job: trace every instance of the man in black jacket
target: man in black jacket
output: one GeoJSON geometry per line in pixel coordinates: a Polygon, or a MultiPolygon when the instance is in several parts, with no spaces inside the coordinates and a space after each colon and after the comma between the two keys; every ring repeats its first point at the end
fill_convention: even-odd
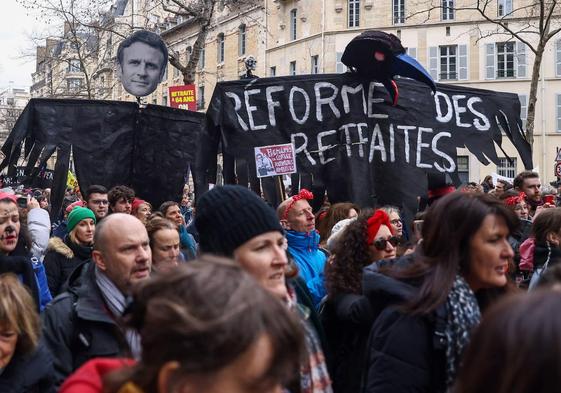
{"type": "Polygon", "coordinates": [[[125,299],[132,285],[149,277],[151,269],[151,252],[147,233],[143,224],[136,218],[128,214],[116,213],[103,220],[96,228],[91,262],[86,262],[74,271],[69,279],[68,290],[56,298],[47,308],[44,315],[44,334],[47,344],[54,355],[54,363],[57,385],[60,386],[66,377],[88,360],[95,357],[140,356],[139,336],[136,332],[121,330],[116,321],[124,312],[126,305],[125,299]]]}

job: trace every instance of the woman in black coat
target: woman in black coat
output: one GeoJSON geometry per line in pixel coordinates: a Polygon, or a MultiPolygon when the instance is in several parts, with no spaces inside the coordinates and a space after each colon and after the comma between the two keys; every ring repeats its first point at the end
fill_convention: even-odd
{"type": "Polygon", "coordinates": [[[84,207],[75,207],[69,214],[67,222],[68,235],[63,239],[56,237],[50,238],[46,256],[45,254],[44,263],[50,292],[53,298],[65,290],[64,286],[70,274],[78,266],[91,258],[94,234],[96,221],[94,213],[89,209],[84,207]]]}
{"type": "Polygon", "coordinates": [[[361,384],[365,351],[370,330],[374,321],[374,314],[368,299],[362,295],[362,269],[374,261],[395,257],[398,238],[394,236],[391,224],[387,213],[381,210],[361,212],[359,217],[342,229],[333,246],[333,254],[326,266],[326,284],[328,295],[322,314],[322,318],[332,356],[331,373],[335,393],[359,392],[361,384]]]}
{"type": "MultiPolygon", "coordinates": [[[[406,283],[410,285],[411,291],[401,291],[406,300],[397,307],[389,306],[377,317],[369,338],[365,368],[363,392],[373,393],[428,392],[435,393],[444,392],[454,383],[464,350],[469,341],[471,332],[479,323],[482,308],[486,306],[492,296],[508,287],[507,271],[514,254],[507,238],[516,225],[516,217],[502,202],[484,194],[452,193],[442,198],[429,209],[423,224],[423,239],[411,264],[406,266],[395,264],[379,270],[387,281],[394,281],[397,287],[406,283]]],[[[380,299],[389,294],[381,292],[372,299],[380,299]]]]}
{"type": "Polygon", "coordinates": [[[5,274],[0,276],[0,391],[4,393],[55,393],[54,372],[51,355],[46,348],[40,341],[40,320],[33,300],[30,294],[13,274],[5,274]]]}

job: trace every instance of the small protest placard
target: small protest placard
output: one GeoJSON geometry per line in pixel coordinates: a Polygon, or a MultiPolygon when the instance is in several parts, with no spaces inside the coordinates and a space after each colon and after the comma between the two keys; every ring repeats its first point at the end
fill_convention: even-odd
{"type": "Polygon", "coordinates": [[[275,145],[256,147],[254,149],[257,174],[259,178],[278,175],[290,174],[296,172],[296,163],[294,147],[292,143],[275,145]]]}

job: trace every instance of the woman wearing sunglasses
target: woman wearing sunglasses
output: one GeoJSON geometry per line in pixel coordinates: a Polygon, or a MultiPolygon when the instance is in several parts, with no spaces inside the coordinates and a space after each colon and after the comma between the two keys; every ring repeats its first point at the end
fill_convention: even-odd
{"type": "Polygon", "coordinates": [[[362,294],[362,271],[365,266],[382,259],[394,258],[399,240],[394,234],[388,214],[381,210],[367,210],[346,227],[337,239],[333,249],[333,254],[326,268],[326,283],[328,295],[322,316],[333,357],[333,380],[335,392],[358,392],[360,388],[363,360],[368,337],[374,318],[368,301],[362,294]]]}
{"type": "Polygon", "coordinates": [[[465,348],[469,342],[471,333],[479,323],[482,311],[492,300],[512,287],[508,285],[507,271],[514,254],[508,240],[509,235],[516,225],[514,213],[502,202],[486,194],[464,193],[447,194],[430,207],[425,217],[422,230],[422,241],[413,256],[385,266],[369,266],[365,269],[363,287],[373,310],[378,310],[384,301],[386,305],[376,318],[369,337],[364,373],[363,393],[446,392],[455,381],[465,348]]]}

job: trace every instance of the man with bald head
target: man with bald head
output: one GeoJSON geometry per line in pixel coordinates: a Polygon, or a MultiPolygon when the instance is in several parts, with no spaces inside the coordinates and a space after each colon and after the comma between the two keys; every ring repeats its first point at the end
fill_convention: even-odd
{"type": "Polygon", "coordinates": [[[117,322],[124,312],[126,305],[126,297],[134,285],[148,278],[151,271],[151,253],[147,231],[141,221],[129,214],[115,213],[102,220],[96,227],[92,259],[79,267],[69,277],[67,290],[56,298],[47,308],[44,315],[44,337],[54,356],[55,373],[57,385],[61,384],[67,376],[88,360],[95,357],[102,357],[140,356],[140,346],[139,337],[136,332],[122,329],[117,322]]]}
{"type": "Polygon", "coordinates": [[[285,230],[288,246],[288,251],[291,256],[298,267],[300,276],[305,282],[312,297],[313,303],[317,307],[326,293],[324,282],[324,268],[327,257],[326,253],[319,249],[320,235],[315,229],[315,218],[311,207],[308,201],[313,199],[313,193],[303,188],[299,193],[281,203],[277,209],[277,214],[282,226],[285,230]]]}

